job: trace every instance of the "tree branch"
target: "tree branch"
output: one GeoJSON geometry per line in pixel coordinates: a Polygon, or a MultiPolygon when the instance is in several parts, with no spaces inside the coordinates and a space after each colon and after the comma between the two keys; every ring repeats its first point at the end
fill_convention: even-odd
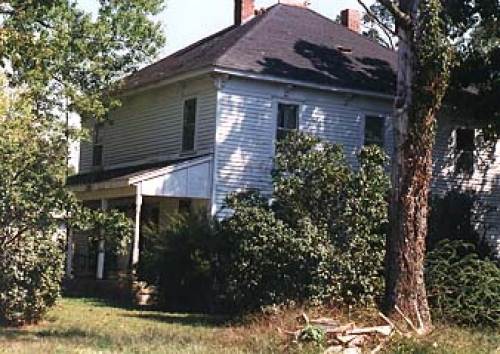
{"type": "Polygon", "coordinates": [[[377,0],[380,4],[384,6],[395,18],[397,24],[407,29],[411,28],[411,24],[412,25],[410,16],[401,10],[395,3],[390,0],[377,0]]]}
{"type": "MultiPolygon", "coordinates": [[[[363,7],[369,17],[373,19],[378,25],[382,27],[383,31],[387,34],[387,32],[393,35],[393,36],[397,36],[397,33],[382,22],[370,9],[362,0],[357,0],[359,4],[363,7]]],[[[391,43],[392,45],[392,41],[391,39],[391,43]]]]}

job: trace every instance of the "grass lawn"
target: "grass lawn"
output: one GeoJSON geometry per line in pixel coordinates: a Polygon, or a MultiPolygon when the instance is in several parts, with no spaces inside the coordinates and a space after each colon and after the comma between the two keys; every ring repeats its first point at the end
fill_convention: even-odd
{"type": "Polygon", "coordinates": [[[261,333],[254,332],[248,336],[243,328],[234,328],[226,326],[218,319],[200,315],[176,314],[148,311],[141,311],[110,306],[97,300],[65,298],[60,300],[58,305],[50,312],[45,322],[37,326],[31,326],[20,329],[0,329],[0,353],[151,353],[222,353],[279,352],[278,338],[261,333]]]}
{"type": "MultiPolygon", "coordinates": [[[[44,323],[20,329],[0,329],[0,353],[161,353],[283,353],[283,338],[278,335],[276,326],[293,326],[286,323],[256,323],[245,326],[228,326],[219,318],[197,315],[176,314],[128,309],[111,306],[97,300],[79,299],[62,299],[56,308],[52,310],[44,323]]],[[[491,331],[470,330],[455,328],[438,328],[433,334],[418,342],[412,339],[394,341],[388,349],[388,353],[500,353],[500,335],[491,331]]],[[[294,348],[293,352],[323,353],[321,348],[294,348]]]]}

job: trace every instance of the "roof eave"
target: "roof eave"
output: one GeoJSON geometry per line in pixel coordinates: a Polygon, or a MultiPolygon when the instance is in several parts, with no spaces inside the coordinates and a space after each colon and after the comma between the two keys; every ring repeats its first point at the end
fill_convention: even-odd
{"type": "Polygon", "coordinates": [[[126,89],[118,95],[120,97],[126,97],[140,93],[149,90],[169,85],[178,82],[191,79],[208,74],[214,71],[212,65],[207,67],[203,68],[176,75],[160,80],[151,83],[138,86],[130,89],[126,89]]]}
{"type": "Polygon", "coordinates": [[[270,82],[275,82],[320,90],[345,94],[350,94],[360,96],[390,100],[393,100],[395,96],[391,94],[381,93],[372,91],[352,89],[328,85],[324,85],[298,80],[277,77],[272,75],[262,74],[217,66],[215,66],[212,72],[240,77],[265,81],[270,82]]]}

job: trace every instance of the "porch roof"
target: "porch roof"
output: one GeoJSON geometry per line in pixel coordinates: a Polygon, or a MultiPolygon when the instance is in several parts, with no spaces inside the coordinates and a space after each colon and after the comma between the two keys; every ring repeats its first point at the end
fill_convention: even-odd
{"type": "Polygon", "coordinates": [[[158,170],[158,169],[168,167],[180,163],[199,159],[210,155],[199,156],[169,160],[124,167],[105,170],[98,170],[86,173],[78,174],[68,177],[67,182],[68,187],[86,185],[102,182],[117,181],[126,181],[142,174],[158,170]]]}
{"type": "Polygon", "coordinates": [[[208,191],[209,183],[210,165],[211,155],[199,156],[151,163],[121,168],[97,171],[68,177],[67,187],[76,192],[83,192],[105,190],[127,187],[133,187],[141,184],[141,194],[154,196],[205,197],[208,191]]]}

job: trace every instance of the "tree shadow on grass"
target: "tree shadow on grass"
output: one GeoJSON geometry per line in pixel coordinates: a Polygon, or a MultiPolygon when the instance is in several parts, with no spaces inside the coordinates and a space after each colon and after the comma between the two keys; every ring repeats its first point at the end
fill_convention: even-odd
{"type": "Polygon", "coordinates": [[[211,328],[225,326],[228,322],[228,318],[221,316],[217,316],[198,314],[181,314],[144,312],[142,313],[137,313],[125,314],[124,317],[141,319],[155,321],[167,324],[179,325],[195,327],[209,327],[211,328]]]}

